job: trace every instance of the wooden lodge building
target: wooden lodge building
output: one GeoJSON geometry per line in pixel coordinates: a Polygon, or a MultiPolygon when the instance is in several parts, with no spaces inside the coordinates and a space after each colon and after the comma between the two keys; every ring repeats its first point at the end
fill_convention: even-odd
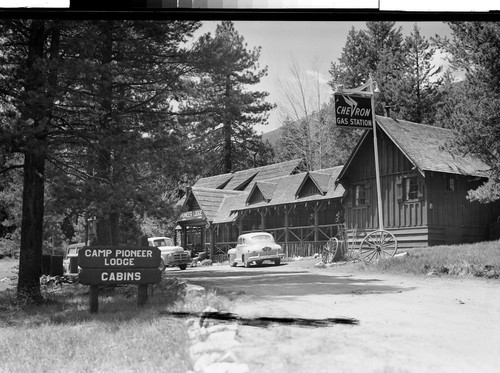
{"type": "MultiPolygon", "coordinates": [[[[277,242],[283,246],[287,255],[307,256],[319,252],[328,239],[336,235],[340,227],[346,227],[356,234],[358,243],[367,233],[379,228],[372,130],[366,130],[345,165],[316,171],[301,172],[301,159],[200,179],[179,203],[182,209],[177,223],[183,247],[209,250],[213,258],[226,255],[228,249],[235,246],[237,236],[245,232],[264,230],[273,234],[277,242]]],[[[400,248],[478,241],[491,237],[490,227],[500,213],[498,204],[482,204],[466,200],[467,192],[482,184],[486,179],[487,166],[477,158],[453,155],[443,147],[453,134],[450,130],[378,116],[377,129],[384,229],[395,234],[400,248]]]]}
{"type": "MultiPolygon", "coordinates": [[[[493,236],[493,232],[489,232],[490,223],[495,222],[500,212],[498,204],[483,204],[466,200],[467,192],[484,183],[488,167],[479,159],[468,156],[454,155],[445,148],[446,142],[452,139],[453,132],[447,129],[377,116],[377,133],[383,216],[383,227],[394,234],[398,241],[398,246],[404,248],[479,241],[493,236]]],[[[357,227],[360,236],[379,227],[377,207],[374,156],[373,133],[368,129],[359,141],[339,176],[338,181],[347,190],[344,199],[346,222],[348,227],[357,227]]]]}

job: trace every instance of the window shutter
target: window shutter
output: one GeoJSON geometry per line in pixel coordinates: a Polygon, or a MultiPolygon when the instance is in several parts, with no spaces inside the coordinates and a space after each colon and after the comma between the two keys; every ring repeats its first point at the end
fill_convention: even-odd
{"type": "Polygon", "coordinates": [[[396,197],[397,201],[402,201],[403,199],[403,190],[402,177],[400,176],[399,175],[396,179],[396,197]]]}

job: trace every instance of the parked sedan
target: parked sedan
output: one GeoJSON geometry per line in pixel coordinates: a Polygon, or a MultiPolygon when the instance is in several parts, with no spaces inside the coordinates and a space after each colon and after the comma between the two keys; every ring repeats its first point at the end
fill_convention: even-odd
{"type": "Polygon", "coordinates": [[[236,247],[229,250],[228,253],[230,266],[234,267],[240,263],[245,265],[245,267],[249,267],[252,262],[259,266],[265,261],[272,261],[275,265],[279,265],[283,257],[285,256],[280,245],[276,244],[272,235],[266,232],[254,232],[252,233],[247,233],[239,236],[236,247]]]}

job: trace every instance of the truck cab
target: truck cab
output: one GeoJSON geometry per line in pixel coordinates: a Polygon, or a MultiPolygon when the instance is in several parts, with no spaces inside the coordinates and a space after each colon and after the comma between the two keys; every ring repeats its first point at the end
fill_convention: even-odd
{"type": "Polygon", "coordinates": [[[178,267],[184,271],[191,262],[191,256],[189,251],[185,250],[180,246],[175,245],[173,239],[169,237],[160,236],[158,237],[152,237],[148,238],[148,245],[152,247],[159,247],[161,254],[161,264],[160,269],[163,271],[167,267],[178,267]]]}
{"type": "Polygon", "coordinates": [[[78,268],[78,251],[82,248],[86,246],[85,243],[78,243],[74,244],[71,244],[67,246],[65,258],[63,262],[64,269],[66,274],[73,275],[77,275],[79,271],[78,268]]]}

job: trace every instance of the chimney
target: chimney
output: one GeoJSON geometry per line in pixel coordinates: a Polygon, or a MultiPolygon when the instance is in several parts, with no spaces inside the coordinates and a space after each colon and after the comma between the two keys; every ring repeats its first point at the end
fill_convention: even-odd
{"type": "Polygon", "coordinates": [[[390,111],[391,107],[388,105],[387,105],[383,108],[385,108],[387,118],[388,117],[390,117],[390,111]]]}

